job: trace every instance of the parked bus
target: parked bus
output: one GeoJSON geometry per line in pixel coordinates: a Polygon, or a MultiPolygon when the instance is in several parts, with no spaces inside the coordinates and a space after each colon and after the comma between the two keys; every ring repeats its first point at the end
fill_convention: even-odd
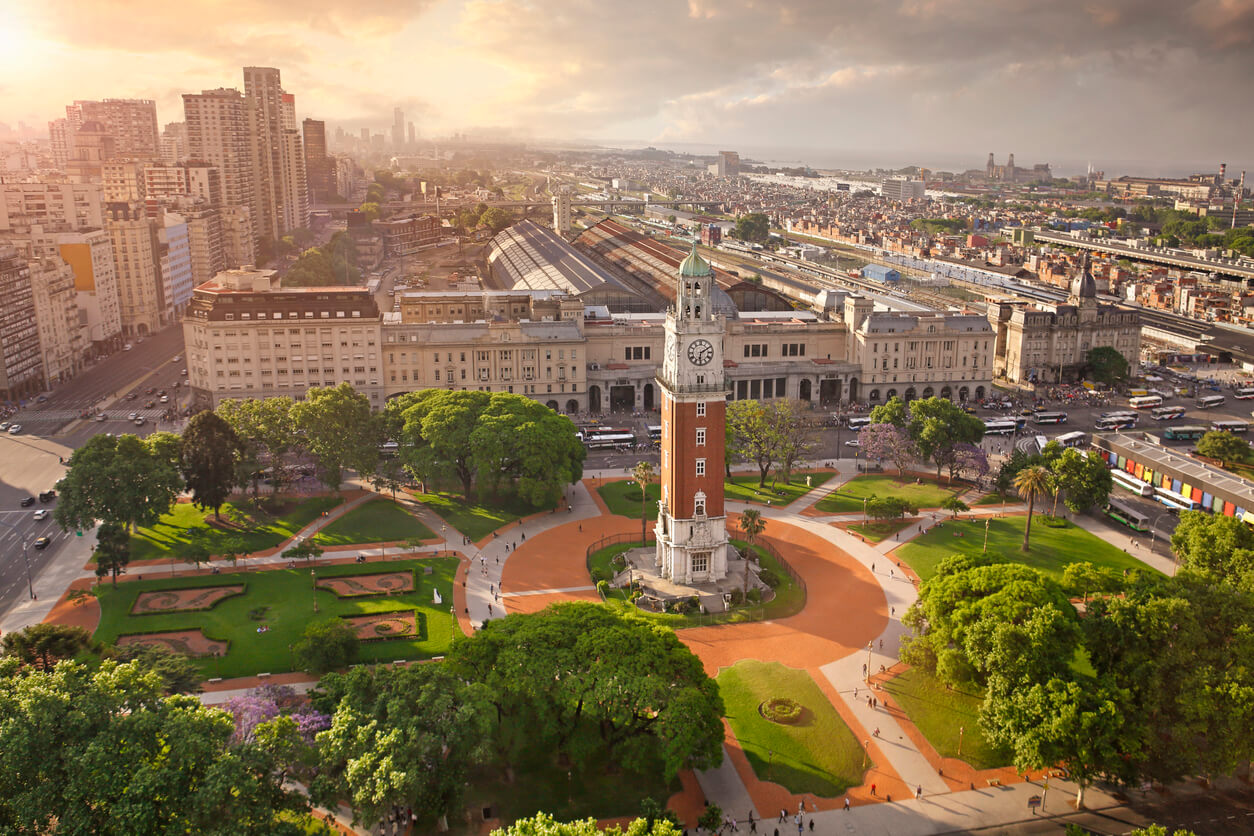
{"type": "Polygon", "coordinates": [[[868,417],[862,416],[864,417],[849,417],[847,420],[847,426],[851,429],[858,430],[871,424],[871,419],[868,417]]]}
{"type": "Polygon", "coordinates": [[[1234,396],[1237,399],[1241,400],[1250,399],[1254,399],[1254,387],[1244,387],[1236,389],[1234,396]]]}
{"type": "Polygon", "coordinates": [[[1249,427],[1248,422],[1231,420],[1219,420],[1211,423],[1210,428],[1215,431],[1224,431],[1232,433],[1243,434],[1248,432],[1249,427]]]}
{"type": "Polygon", "coordinates": [[[1137,416],[1134,414],[1122,414],[1114,413],[1112,414],[1100,417],[1095,422],[1095,427],[1100,430],[1115,430],[1136,428],[1137,422],[1137,416]]]}
{"type": "Polygon", "coordinates": [[[1066,448],[1079,448],[1085,446],[1088,440],[1088,434],[1084,432],[1071,432],[1059,436],[1053,439],[1066,448]]]}
{"type": "Polygon", "coordinates": [[[662,435],[662,427],[659,425],[650,425],[648,428],[648,433],[650,441],[655,442],[660,442],[662,435]]]}
{"type": "Polygon", "coordinates": [[[1105,508],[1105,513],[1111,518],[1125,525],[1135,531],[1144,533],[1149,531],[1150,520],[1148,515],[1134,509],[1130,506],[1117,500],[1111,500],[1105,508]]]}
{"type": "Polygon", "coordinates": [[[1225,402],[1224,396],[1220,395],[1208,395],[1197,398],[1196,403],[1197,408],[1206,409],[1222,406],[1225,402]]]}
{"type": "Polygon", "coordinates": [[[1133,397],[1129,399],[1129,405],[1134,409],[1143,409],[1162,406],[1163,401],[1162,397],[1158,395],[1147,395],[1143,396],[1133,397]]]}
{"type": "Polygon", "coordinates": [[[1163,437],[1168,440],[1196,440],[1201,438],[1207,431],[1206,427],[1198,426],[1179,426],[1175,427],[1169,427],[1164,430],[1163,437]]]}
{"type": "Polygon", "coordinates": [[[1035,424],[1063,424],[1067,423],[1068,415],[1066,412],[1042,412],[1033,413],[1032,419],[1035,424]]]}
{"type": "Polygon", "coordinates": [[[1154,494],[1154,488],[1147,483],[1121,470],[1116,469],[1111,471],[1112,478],[1117,485],[1131,492],[1143,497],[1152,497],[1154,494]]]}
{"type": "Polygon", "coordinates": [[[1019,429],[1019,425],[1017,421],[1008,419],[989,419],[984,422],[986,435],[1009,435],[1013,434],[1019,429]]]}
{"type": "Polygon", "coordinates": [[[1164,421],[1173,420],[1184,417],[1186,410],[1184,406],[1163,406],[1151,410],[1151,416],[1157,420],[1164,421]]]}
{"type": "Polygon", "coordinates": [[[612,447],[629,446],[635,443],[635,434],[628,431],[615,433],[604,433],[587,437],[584,442],[586,447],[590,449],[600,449],[612,447]]]}

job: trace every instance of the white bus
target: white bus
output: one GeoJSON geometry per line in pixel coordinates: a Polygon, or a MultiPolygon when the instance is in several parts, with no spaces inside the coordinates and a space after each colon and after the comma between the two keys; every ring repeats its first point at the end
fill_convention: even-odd
{"type": "Polygon", "coordinates": [[[1142,497],[1152,497],[1154,494],[1154,488],[1147,483],[1123,471],[1115,469],[1110,471],[1115,482],[1120,486],[1142,497]]]}
{"type": "Polygon", "coordinates": [[[1162,421],[1173,420],[1184,417],[1186,410],[1184,406],[1165,406],[1156,408],[1151,410],[1151,415],[1154,419],[1162,421]]]}
{"type": "Polygon", "coordinates": [[[871,419],[868,417],[862,416],[864,417],[849,417],[847,420],[847,426],[851,429],[858,430],[871,424],[871,419]]]}
{"type": "Polygon", "coordinates": [[[1059,411],[1053,412],[1042,411],[1033,413],[1032,419],[1035,424],[1063,424],[1067,423],[1068,413],[1059,411]]]}
{"type": "Polygon", "coordinates": [[[659,442],[662,436],[662,427],[659,425],[648,425],[648,433],[650,441],[659,442]]]}
{"type": "Polygon", "coordinates": [[[1223,431],[1241,434],[1248,432],[1249,424],[1243,421],[1227,420],[1219,420],[1211,423],[1210,429],[1214,431],[1223,431]]]}
{"type": "Polygon", "coordinates": [[[1015,433],[1018,428],[1018,423],[1014,420],[1008,420],[990,419],[985,421],[985,435],[1010,435],[1015,433]]]}
{"type": "Polygon", "coordinates": [[[1222,406],[1225,402],[1224,396],[1220,395],[1208,395],[1197,398],[1196,403],[1197,408],[1206,409],[1222,406]]]}
{"type": "Polygon", "coordinates": [[[1162,397],[1158,395],[1146,395],[1144,396],[1133,397],[1129,399],[1129,405],[1134,409],[1144,409],[1162,406],[1163,401],[1162,397]]]}
{"type": "Polygon", "coordinates": [[[1095,427],[1100,430],[1123,429],[1128,429],[1133,428],[1137,425],[1138,417],[1135,413],[1113,413],[1099,417],[1095,422],[1095,427]]]}
{"type": "Polygon", "coordinates": [[[1083,432],[1071,432],[1059,436],[1053,439],[1066,448],[1079,448],[1085,446],[1088,440],[1088,434],[1083,432]]]}
{"type": "Polygon", "coordinates": [[[1242,400],[1249,399],[1254,399],[1254,387],[1244,387],[1236,389],[1234,396],[1236,399],[1242,400]]]}

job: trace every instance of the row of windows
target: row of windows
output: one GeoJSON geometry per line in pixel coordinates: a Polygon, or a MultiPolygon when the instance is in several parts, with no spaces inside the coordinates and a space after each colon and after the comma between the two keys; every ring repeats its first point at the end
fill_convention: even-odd
{"type": "MultiPolygon", "coordinates": [[[[269,318],[279,320],[284,318],[283,312],[273,312],[269,314],[269,318]]],[[[249,312],[240,312],[239,320],[251,320],[253,315],[249,312]]],[[[235,321],[236,315],[232,312],[228,312],[224,314],[225,321],[235,321]]],[[[315,311],[305,311],[303,315],[305,319],[315,319],[315,311]]],[[[331,318],[331,311],[322,311],[317,315],[323,319],[331,318]]],[[[268,315],[266,312],[257,312],[256,316],[257,320],[266,320],[268,315]]],[[[361,310],[352,310],[349,314],[353,318],[361,318],[361,310]]],[[[298,312],[289,312],[288,319],[301,319],[298,312]]],[[[335,318],[346,318],[346,311],[335,311],[335,318]]]]}
{"type": "Polygon", "coordinates": [[[629,361],[634,360],[651,360],[651,346],[630,346],[624,348],[624,359],[629,361]]]}
{"type": "Polygon", "coordinates": [[[786,397],[786,389],[787,379],[783,377],[773,378],[745,380],[736,380],[735,385],[735,400],[782,398],[786,397]]]}

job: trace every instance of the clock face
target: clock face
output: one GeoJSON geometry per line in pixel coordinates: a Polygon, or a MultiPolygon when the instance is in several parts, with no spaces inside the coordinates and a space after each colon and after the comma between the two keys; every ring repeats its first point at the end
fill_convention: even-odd
{"type": "Polygon", "coordinates": [[[693,341],[689,346],[687,354],[689,361],[698,366],[703,366],[710,362],[713,357],[714,351],[712,344],[708,341],[703,339],[693,341]]]}

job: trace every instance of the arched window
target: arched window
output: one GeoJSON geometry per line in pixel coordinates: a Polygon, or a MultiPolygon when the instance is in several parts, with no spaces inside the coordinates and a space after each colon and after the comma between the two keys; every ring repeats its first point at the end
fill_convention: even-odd
{"type": "Polygon", "coordinates": [[[705,516],[706,512],[706,494],[702,491],[698,491],[694,498],[694,516],[701,517],[705,516]]]}

